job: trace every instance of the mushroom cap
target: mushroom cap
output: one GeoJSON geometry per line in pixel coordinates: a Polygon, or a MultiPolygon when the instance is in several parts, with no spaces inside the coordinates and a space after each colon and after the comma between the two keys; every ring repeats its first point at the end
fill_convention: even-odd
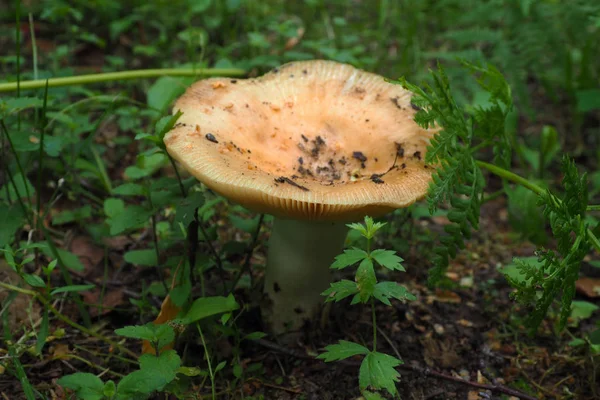
{"type": "Polygon", "coordinates": [[[284,218],[332,221],[350,221],[360,219],[367,215],[378,216],[397,208],[405,207],[425,196],[433,170],[424,163],[426,147],[436,130],[420,128],[414,121],[415,107],[410,104],[411,93],[399,85],[386,82],[383,77],[335,62],[317,60],[285,64],[261,77],[253,79],[212,78],[196,82],[176,101],[173,112],[183,112],[176,125],[165,137],[166,150],[193,175],[211,189],[250,209],[284,218]]]}

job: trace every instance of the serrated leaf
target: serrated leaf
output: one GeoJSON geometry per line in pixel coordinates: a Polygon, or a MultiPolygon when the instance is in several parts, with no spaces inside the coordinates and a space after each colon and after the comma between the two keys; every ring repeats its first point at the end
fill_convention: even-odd
{"type": "Polygon", "coordinates": [[[370,387],[377,390],[386,390],[392,395],[397,395],[397,390],[395,385],[399,380],[400,375],[394,368],[402,364],[401,360],[383,353],[371,352],[366,356],[361,365],[359,372],[359,386],[362,391],[370,387]]]}
{"type": "Polygon", "coordinates": [[[126,326],[126,327],[115,330],[115,333],[121,336],[135,339],[146,340],[155,345],[160,349],[167,344],[173,342],[175,335],[173,328],[167,324],[155,324],[151,322],[145,325],[126,326]]]}
{"type": "Polygon", "coordinates": [[[337,269],[342,269],[355,264],[368,257],[368,253],[361,249],[355,248],[351,248],[353,249],[344,250],[343,254],[336,256],[334,262],[330,268],[337,269]]]}
{"type": "Polygon", "coordinates": [[[372,260],[369,258],[365,258],[360,264],[357,270],[355,277],[360,298],[363,303],[367,302],[373,294],[375,286],[377,282],[372,260]]]}
{"type": "Polygon", "coordinates": [[[169,350],[162,353],[157,357],[149,354],[145,354],[140,357],[140,370],[131,373],[123,378],[119,383],[117,389],[118,396],[132,396],[138,394],[149,394],[157,390],[161,390],[176,377],[177,372],[181,364],[181,359],[174,350],[169,350]]]}
{"type": "Polygon", "coordinates": [[[379,394],[374,392],[364,391],[363,390],[362,394],[365,400],[386,400],[379,394]]]}
{"type": "Polygon", "coordinates": [[[358,292],[358,288],[356,282],[348,280],[342,280],[330,284],[330,288],[326,289],[321,295],[327,297],[325,302],[335,301],[339,301],[358,292]]]}
{"type": "Polygon", "coordinates": [[[240,307],[231,293],[228,297],[218,296],[197,298],[192,304],[182,319],[182,323],[188,325],[210,316],[233,311],[240,307]]]}
{"type": "Polygon", "coordinates": [[[378,264],[390,270],[405,271],[404,267],[400,263],[404,261],[401,257],[397,256],[395,251],[380,249],[376,249],[371,252],[370,255],[378,264]]]}
{"type": "Polygon", "coordinates": [[[394,298],[401,301],[416,300],[416,297],[412,294],[403,286],[395,282],[381,282],[376,284],[373,294],[374,297],[383,303],[389,306],[391,305],[389,299],[394,298]]]}
{"type": "Polygon", "coordinates": [[[326,351],[318,356],[317,358],[328,362],[342,360],[357,355],[364,354],[368,354],[369,350],[365,347],[361,345],[356,343],[343,340],[340,340],[338,344],[329,345],[325,347],[326,351]]]}
{"type": "Polygon", "coordinates": [[[74,374],[64,376],[57,381],[60,386],[73,390],[79,399],[90,400],[100,400],[104,398],[104,384],[100,378],[90,373],[83,373],[79,372],[74,374]]]}

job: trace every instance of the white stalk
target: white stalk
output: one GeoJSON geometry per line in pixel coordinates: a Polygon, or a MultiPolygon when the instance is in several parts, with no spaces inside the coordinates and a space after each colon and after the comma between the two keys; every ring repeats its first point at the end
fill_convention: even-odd
{"type": "Polygon", "coordinates": [[[265,282],[265,291],[268,303],[263,308],[263,314],[273,333],[277,334],[299,330],[305,321],[314,319],[324,301],[321,293],[329,287],[332,279],[330,267],[335,257],[342,252],[348,228],[342,223],[287,220],[275,218],[269,244],[265,282]]]}

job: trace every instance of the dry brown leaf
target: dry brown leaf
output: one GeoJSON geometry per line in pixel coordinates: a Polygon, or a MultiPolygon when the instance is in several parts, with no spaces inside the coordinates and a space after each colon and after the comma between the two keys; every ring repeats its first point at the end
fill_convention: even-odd
{"type": "Polygon", "coordinates": [[[50,347],[49,353],[51,354],[54,359],[59,359],[64,358],[70,354],[70,350],[68,344],[64,344],[60,343],[50,347]]]}
{"type": "Polygon", "coordinates": [[[90,315],[94,317],[110,313],[112,309],[124,303],[125,299],[124,293],[122,288],[106,291],[101,299],[102,291],[99,287],[91,291],[81,292],[84,302],[90,305],[90,315]]]}
{"type": "MultiPolygon", "coordinates": [[[[181,310],[181,308],[174,304],[171,300],[168,294],[161,306],[161,310],[159,314],[153,323],[156,324],[162,324],[175,319],[178,314],[181,310]]],[[[142,344],[142,354],[150,354],[154,353],[154,349],[149,341],[144,340],[142,344]]],[[[170,290],[173,290],[176,284],[177,280],[177,275],[180,269],[181,263],[175,271],[170,290]]],[[[173,343],[171,343],[163,347],[162,351],[173,348],[173,343]]]]}
{"type": "Polygon", "coordinates": [[[576,287],[577,291],[589,297],[594,298],[600,297],[600,279],[596,278],[590,278],[587,277],[576,280],[576,287]]]}
{"type": "Polygon", "coordinates": [[[444,303],[452,303],[457,304],[462,301],[461,297],[456,293],[448,290],[443,290],[437,289],[435,295],[427,297],[427,303],[430,304],[436,301],[444,303]]]}
{"type": "Polygon", "coordinates": [[[82,274],[88,278],[93,275],[101,276],[103,273],[102,267],[97,271],[97,266],[99,266],[104,257],[104,250],[93,243],[90,237],[83,236],[78,236],[71,241],[70,250],[72,253],[76,255],[84,266],[84,270],[82,274]],[[98,272],[95,275],[94,272],[98,272]]]}
{"type": "MultiPolygon", "coordinates": [[[[37,321],[41,318],[40,307],[38,303],[34,301],[27,295],[19,293],[15,298],[7,309],[9,326],[10,331],[15,333],[25,325],[29,325],[29,321],[37,321]]],[[[16,285],[22,280],[3,259],[0,259],[0,281],[6,283],[16,285]]],[[[11,292],[0,287],[0,303],[4,302],[11,292]]],[[[0,318],[0,331],[2,327],[2,318],[0,318]]]]}

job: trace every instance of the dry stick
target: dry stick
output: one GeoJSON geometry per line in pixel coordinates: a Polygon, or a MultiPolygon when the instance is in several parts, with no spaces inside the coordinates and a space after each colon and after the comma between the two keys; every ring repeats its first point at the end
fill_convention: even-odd
{"type": "MultiPolygon", "coordinates": [[[[420,367],[408,364],[402,364],[397,368],[417,373],[422,375],[435,377],[443,380],[447,380],[464,385],[494,392],[499,392],[508,395],[517,397],[523,400],[538,400],[538,399],[521,392],[499,384],[488,385],[470,381],[448,375],[425,368],[420,367]]],[[[264,339],[253,340],[258,344],[264,347],[293,357],[303,359],[317,361],[314,357],[283,347],[264,339]]],[[[338,362],[346,366],[359,367],[362,363],[345,360],[338,362]]]]}

